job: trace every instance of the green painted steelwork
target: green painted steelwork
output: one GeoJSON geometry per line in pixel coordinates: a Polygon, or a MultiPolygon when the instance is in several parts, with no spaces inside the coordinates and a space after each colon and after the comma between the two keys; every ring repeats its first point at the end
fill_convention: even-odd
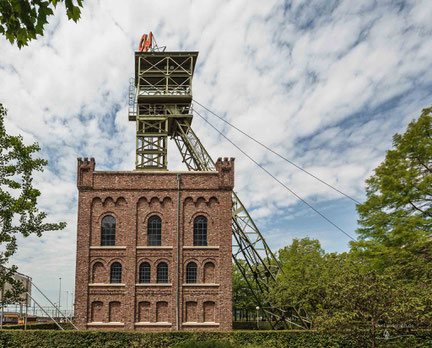
{"type": "Polygon", "coordinates": [[[176,135],[178,122],[190,126],[192,119],[192,78],[198,52],[135,52],[135,78],[131,80],[129,95],[129,121],[136,121],[136,170],[167,170],[167,137],[176,135]]]}
{"type": "MultiPolygon", "coordinates": [[[[279,277],[285,277],[283,270],[245,207],[235,192],[233,192],[232,219],[232,230],[234,239],[237,244],[233,246],[233,259],[243,275],[259,306],[274,329],[287,328],[308,328],[309,324],[308,320],[295,309],[285,310],[271,303],[266,295],[271,287],[275,285],[279,277]]],[[[182,126],[178,126],[182,131],[173,137],[182,156],[184,162],[189,170],[198,171],[211,171],[216,170],[215,164],[191,127],[182,126]]]]}

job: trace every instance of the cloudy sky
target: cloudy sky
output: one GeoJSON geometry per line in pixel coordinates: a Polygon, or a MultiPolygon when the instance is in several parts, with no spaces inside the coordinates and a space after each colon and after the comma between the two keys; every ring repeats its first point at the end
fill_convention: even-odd
{"type": "MultiPolygon", "coordinates": [[[[77,205],[76,158],[80,156],[96,157],[98,170],[134,170],[135,144],[135,124],[127,120],[128,82],[133,75],[134,52],[143,33],[153,31],[158,43],[171,51],[200,51],[194,81],[194,98],[201,103],[288,158],[360,201],[364,200],[364,181],[382,160],[395,132],[403,132],[409,121],[418,116],[422,109],[431,105],[432,70],[431,63],[432,2],[428,1],[329,1],[245,1],[113,1],[86,1],[81,20],[76,24],[67,20],[64,9],[59,6],[46,29],[45,35],[21,50],[0,36],[0,100],[9,111],[6,123],[9,134],[22,134],[27,144],[36,141],[42,146],[41,156],[49,160],[49,166],[35,181],[42,192],[40,207],[48,212],[50,221],[66,221],[69,225],[64,231],[47,233],[41,238],[31,237],[21,240],[14,262],[42,288],[54,297],[61,276],[64,290],[74,291],[77,205]]],[[[290,243],[293,238],[309,237],[319,239],[326,251],[348,251],[348,238],[300,202],[221,137],[196,115],[192,126],[212,156],[236,157],[236,190],[274,251],[290,243]]],[[[354,203],[259,147],[197,106],[198,111],[287,185],[354,237],[357,217],[354,203]]],[[[169,142],[169,170],[184,169],[174,142],[169,142]]]]}

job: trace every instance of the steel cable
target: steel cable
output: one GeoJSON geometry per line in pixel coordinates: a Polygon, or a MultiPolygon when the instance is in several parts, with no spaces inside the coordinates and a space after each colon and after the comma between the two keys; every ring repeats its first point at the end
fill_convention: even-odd
{"type": "Polygon", "coordinates": [[[276,177],[263,166],[243,150],[236,144],[226,136],[220,131],[211,123],[203,116],[198,112],[195,109],[194,112],[224,138],[229,142],[254,163],[264,171],[282,186],[298,199],[319,215],[338,230],[354,241],[357,240],[349,234],[336,224],[333,222],[325,215],[319,211],[313,206],[286,185],[276,177]]]}
{"type": "Polygon", "coordinates": [[[245,132],[212,111],[197,101],[197,100],[193,99],[194,102],[206,110],[210,113],[218,118],[250,139],[272,153],[284,160],[298,169],[309,175],[327,186],[332,189],[349,199],[358,204],[362,203],[328,183],[308,171],[287,158],[280,154],[275,151],[261,142],[245,132]]]}

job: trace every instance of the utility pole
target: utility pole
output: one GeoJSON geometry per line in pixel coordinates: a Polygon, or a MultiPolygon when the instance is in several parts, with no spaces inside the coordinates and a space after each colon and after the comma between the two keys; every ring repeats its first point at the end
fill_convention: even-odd
{"type": "Polygon", "coordinates": [[[259,329],[259,311],[260,307],[258,306],[256,306],[257,315],[256,316],[257,325],[257,329],[259,329]]]}
{"type": "Polygon", "coordinates": [[[60,314],[61,302],[61,276],[59,279],[59,297],[58,312],[58,318],[60,318],[60,314]]]}
{"type": "Polygon", "coordinates": [[[65,314],[67,318],[68,316],[68,295],[69,291],[66,291],[66,301],[65,314]]]}
{"type": "Polygon", "coordinates": [[[3,329],[3,325],[4,311],[4,285],[1,290],[1,313],[0,328],[3,329]]]}
{"type": "Polygon", "coordinates": [[[28,310],[29,298],[28,294],[29,288],[29,280],[30,279],[26,278],[26,292],[25,305],[25,309],[24,326],[24,330],[28,329],[27,328],[27,324],[28,310]]]}

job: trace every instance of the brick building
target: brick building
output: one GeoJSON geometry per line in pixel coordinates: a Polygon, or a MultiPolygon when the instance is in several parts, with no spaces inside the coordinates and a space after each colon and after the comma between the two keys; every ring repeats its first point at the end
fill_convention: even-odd
{"type": "Polygon", "coordinates": [[[77,184],[79,192],[78,207],[75,320],[80,329],[171,330],[230,330],[232,326],[232,281],[231,277],[232,229],[232,191],[234,183],[234,159],[219,159],[216,163],[216,171],[200,172],[172,172],[164,170],[106,171],[95,171],[95,159],[78,159],[78,171],[77,184]]]}

